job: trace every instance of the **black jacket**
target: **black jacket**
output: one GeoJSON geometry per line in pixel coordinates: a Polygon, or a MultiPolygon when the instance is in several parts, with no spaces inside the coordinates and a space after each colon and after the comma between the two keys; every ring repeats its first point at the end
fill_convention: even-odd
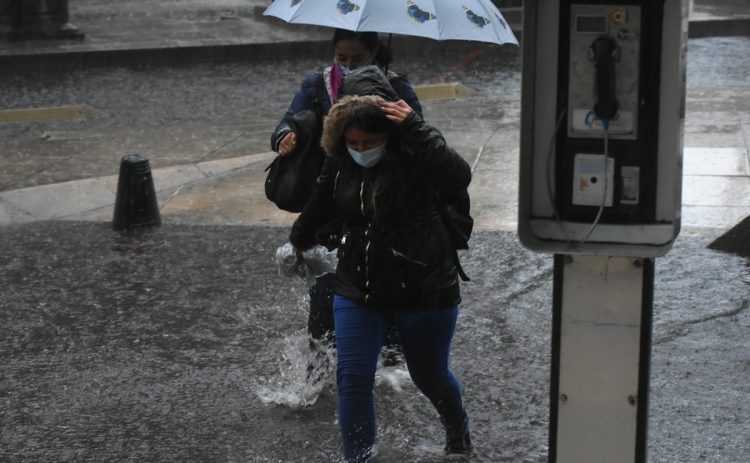
{"type": "Polygon", "coordinates": [[[425,123],[418,114],[413,113],[389,135],[388,152],[376,166],[366,169],[355,164],[342,145],[331,150],[331,140],[324,141],[328,154],[311,199],[293,225],[289,241],[303,249],[315,244],[317,226],[332,218],[341,218],[343,223],[338,258],[336,292],[371,308],[405,310],[445,308],[460,303],[460,292],[453,249],[439,211],[438,193],[442,192],[459,191],[467,187],[471,178],[470,167],[464,159],[447,145],[441,133],[425,123]],[[377,201],[371,200],[373,189],[386,179],[392,179],[377,201]]]}

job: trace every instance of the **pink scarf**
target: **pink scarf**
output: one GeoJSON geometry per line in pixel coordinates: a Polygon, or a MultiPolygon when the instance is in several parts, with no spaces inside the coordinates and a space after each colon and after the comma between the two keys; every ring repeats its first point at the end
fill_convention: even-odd
{"type": "Polygon", "coordinates": [[[338,65],[334,63],[331,68],[330,79],[331,99],[334,104],[338,99],[340,90],[342,83],[342,77],[341,72],[338,65]]]}

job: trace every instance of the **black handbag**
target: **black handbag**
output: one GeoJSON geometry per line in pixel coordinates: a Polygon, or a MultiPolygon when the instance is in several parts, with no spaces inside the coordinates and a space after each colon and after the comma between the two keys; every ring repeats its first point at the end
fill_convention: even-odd
{"type": "Polygon", "coordinates": [[[289,123],[297,138],[295,150],[285,156],[277,156],[266,169],[267,173],[265,185],[265,193],[267,198],[276,204],[279,209],[291,212],[301,212],[312,194],[313,187],[322,169],[325,153],[320,145],[321,129],[321,122],[316,112],[311,110],[303,110],[293,115],[289,123]]]}

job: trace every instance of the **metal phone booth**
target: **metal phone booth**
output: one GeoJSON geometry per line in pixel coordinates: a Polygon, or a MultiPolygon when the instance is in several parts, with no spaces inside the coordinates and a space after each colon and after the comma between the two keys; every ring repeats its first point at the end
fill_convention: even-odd
{"type": "Polygon", "coordinates": [[[633,0],[615,1],[525,0],[522,47],[523,67],[518,235],[523,245],[534,251],[554,253],[554,276],[549,461],[571,463],[645,462],[654,270],[654,259],[669,251],[680,230],[682,144],[684,123],[688,0],[633,0]]]}

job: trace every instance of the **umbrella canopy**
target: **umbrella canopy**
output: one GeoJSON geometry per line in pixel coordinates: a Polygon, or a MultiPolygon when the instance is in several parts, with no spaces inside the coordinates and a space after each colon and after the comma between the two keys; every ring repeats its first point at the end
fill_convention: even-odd
{"type": "Polygon", "coordinates": [[[440,40],[469,40],[501,44],[506,43],[518,44],[517,40],[503,16],[490,0],[274,0],[263,14],[269,16],[274,16],[290,23],[326,26],[354,31],[364,31],[399,34],[424,37],[440,40]]]}

